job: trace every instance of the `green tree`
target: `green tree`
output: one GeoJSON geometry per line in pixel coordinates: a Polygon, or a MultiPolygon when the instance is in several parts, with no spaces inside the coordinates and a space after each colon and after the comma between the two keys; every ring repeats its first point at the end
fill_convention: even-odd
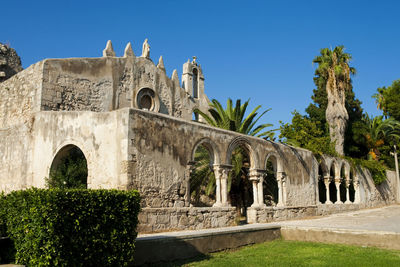
{"type": "Polygon", "coordinates": [[[280,137],[281,141],[290,145],[304,148],[312,151],[317,154],[322,154],[337,155],[333,144],[321,125],[322,123],[316,120],[312,120],[306,116],[302,115],[296,111],[293,111],[293,117],[291,123],[283,124],[281,121],[280,134],[279,139],[280,137]]]}
{"type": "Polygon", "coordinates": [[[338,154],[344,155],[344,138],[349,116],[346,107],[346,93],[352,89],[351,79],[350,76],[355,74],[356,70],[348,65],[352,58],[350,54],[344,52],[344,46],[337,46],[332,50],[328,48],[324,48],[320,50],[320,54],[314,58],[313,63],[318,64],[315,75],[314,81],[318,88],[325,88],[327,97],[325,115],[325,119],[329,126],[329,130],[331,141],[335,143],[335,148],[338,154]]]}
{"type": "MultiPolygon", "coordinates": [[[[220,128],[267,139],[274,137],[274,130],[266,130],[273,124],[263,124],[256,126],[259,119],[267,113],[270,109],[265,110],[261,113],[257,113],[261,107],[260,105],[255,108],[246,116],[246,112],[249,103],[249,99],[242,105],[241,100],[237,100],[234,107],[231,99],[226,100],[228,101],[225,109],[217,100],[213,99],[210,104],[208,114],[197,109],[194,112],[202,116],[209,125],[220,128]]],[[[239,146],[232,154],[232,163],[233,167],[228,179],[228,189],[230,193],[231,202],[237,206],[246,206],[246,202],[249,198],[243,194],[247,188],[251,188],[249,181],[246,178],[248,172],[249,162],[248,154],[239,146]]],[[[198,201],[200,194],[204,193],[208,195],[214,195],[215,191],[215,178],[210,161],[208,152],[203,146],[195,152],[195,168],[191,176],[191,183],[192,197],[198,201]]]]}
{"type": "Polygon", "coordinates": [[[397,81],[393,81],[392,85],[388,87],[382,87],[377,89],[378,93],[374,94],[373,97],[375,99],[379,109],[381,109],[386,117],[390,117],[398,121],[400,121],[400,80],[395,80],[397,81]]]}
{"type": "Polygon", "coordinates": [[[68,154],[63,158],[60,161],[55,167],[51,169],[49,179],[47,179],[47,185],[51,188],[58,188],[62,189],[67,188],[82,188],[82,189],[87,187],[87,177],[88,173],[87,168],[87,162],[84,155],[82,151],[78,149],[71,149],[68,154]]]}
{"type": "MultiPolygon", "coordinates": [[[[295,111],[293,114],[297,114],[296,118],[292,118],[292,124],[296,123],[299,125],[281,124],[281,133],[280,137],[283,142],[289,142],[294,145],[309,149],[316,153],[322,153],[334,155],[337,154],[331,148],[331,142],[325,142],[327,136],[329,139],[329,127],[326,118],[326,112],[328,105],[328,95],[327,91],[328,71],[330,65],[329,60],[335,50],[341,50],[339,54],[343,54],[344,47],[333,50],[327,49],[321,49],[321,55],[315,58],[314,62],[320,65],[315,71],[314,83],[316,87],[313,91],[312,102],[306,109],[306,115],[302,116],[295,111]],[[301,117],[307,127],[303,127],[302,134],[298,133],[293,133],[294,130],[299,128],[301,117]],[[313,122],[313,126],[309,125],[313,122]]],[[[361,102],[356,98],[352,88],[351,78],[347,80],[345,98],[345,106],[348,116],[348,120],[344,140],[344,153],[349,156],[356,157],[364,157],[368,151],[362,139],[367,127],[363,121],[363,111],[361,107],[361,102]]],[[[343,61],[350,60],[351,56],[345,53],[343,61]]],[[[349,67],[349,73],[354,75],[355,69],[349,67]]],[[[340,86],[344,86],[343,82],[340,86]]]]}
{"type": "Polygon", "coordinates": [[[380,157],[380,153],[379,148],[384,145],[385,142],[386,124],[385,124],[382,116],[370,117],[367,115],[365,119],[365,122],[367,126],[367,130],[364,134],[364,142],[368,149],[368,159],[379,161],[380,157]]]}

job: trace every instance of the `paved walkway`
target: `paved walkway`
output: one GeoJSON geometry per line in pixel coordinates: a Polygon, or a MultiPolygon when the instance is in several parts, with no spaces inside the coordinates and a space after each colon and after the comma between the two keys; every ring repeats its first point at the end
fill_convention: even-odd
{"type": "Polygon", "coordinates": [[[278,224],[282,226],[305,227],[315,228],[334,229],[362,230],[371,231],[376,231],[400,233],[400,205],[393,205],[380,208],[369,209],[356,211],[337,214],[311,219],[297,220],[291,221],[279,222],[278,224]]]}

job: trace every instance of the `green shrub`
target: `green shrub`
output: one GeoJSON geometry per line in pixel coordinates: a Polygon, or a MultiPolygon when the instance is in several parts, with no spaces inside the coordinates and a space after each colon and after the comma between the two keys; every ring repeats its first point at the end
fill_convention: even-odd
{"type": "Polygon", "coordinates": [[[387,177],[386,176],[386,166],[382,163],[378,161],[374,160],[356,159],[348,157],[344,158],[349,161],[353,166],[353,167],[360,166],[365,168],[369,170],[375,184],[378,185],[385,181],[387,177]]]}
{"type": "Polygon", "coordinates": [[[3,204],[0,208],[0,214],[6,214],[7,232],[14,244],[16,252],[15,257],[16,263],[31,266],[124,266],[133,262],[134,242],[137,234],[136,229],[138,221],[137,216],[140,209],[140,198],[137,191],[104,190],[72,189],[28,189],[30,190],[15,191],[2,198],[3,204]]]}

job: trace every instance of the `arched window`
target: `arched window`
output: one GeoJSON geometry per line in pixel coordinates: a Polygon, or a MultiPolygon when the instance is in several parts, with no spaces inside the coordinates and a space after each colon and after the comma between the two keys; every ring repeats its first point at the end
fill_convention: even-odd
{"type": "Polygon", "coordinates": [[[193,70],[193,96],[194,98],[198,98],[198,71],[195,67],[193,70]]]}
{"type": "Polygon", "coordinates": [[[87,161],[85,157],[83,152],[77,146],[73,145],[67,145],[61,148],[54,158],[51,165],[48,182],[48,186],[51,188],[87,188],[87,178],[88,174],[87,161]]]}
{"type": "Polygon", "coordinates": [[[137,107],[140,109],[152,111],[154,111],[156,108],[155,93],[152,89],[148,88],[142,88],[138,93],[136,99],[137,107]]]}

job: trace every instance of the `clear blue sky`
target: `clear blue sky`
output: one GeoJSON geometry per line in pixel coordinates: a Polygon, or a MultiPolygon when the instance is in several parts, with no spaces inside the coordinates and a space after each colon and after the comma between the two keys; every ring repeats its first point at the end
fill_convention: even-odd
{"type": "Polygon", "coordinates": [[[1,1],[1,13],[0,42],[9,43],[20,54],[24,68],[45,58],[100,57],[108,39],[112,40],[117,56],[122,56],[126,42],[132,42],[135,54],[140,54],[143,40],[148,37],[151,48],[151,57],[156,63],[163,54],[168,76],[175,68],[181,76],[183,62],[195,55],[202,66],[205,77],[206,93],[210,99],[215,98],[224,103],[228,97],[246,100],[251,99],[251,107],[261,105],[265,108],[272,108],[262,122],[272,122],[277,128],[280,120],[287,122],[291,120],[291,112],[296,109],[302,113],[311,101],[314,67],[311,62],[321,48],[343,44],[353,56],[352,66],[359,72],[353,79],[354,93],[363,103],[362,107],[369,113],[375,115],[380,114],[371,96],[376,92],[377,87],[390,85],[393,80],[400,79],[400,1],[216,1],[53,1],[1,1]]]}

